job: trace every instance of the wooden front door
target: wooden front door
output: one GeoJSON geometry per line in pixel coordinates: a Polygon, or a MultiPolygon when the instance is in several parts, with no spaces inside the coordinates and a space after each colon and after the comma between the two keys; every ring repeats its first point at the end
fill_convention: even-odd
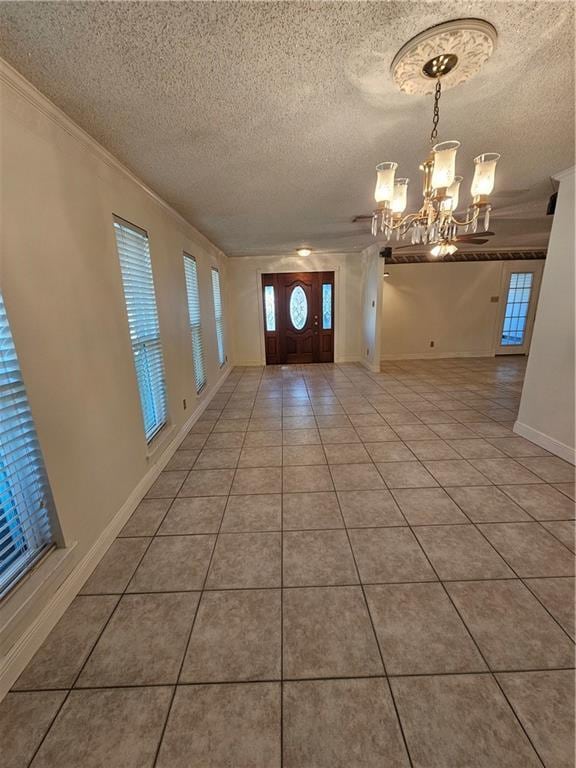
{"type": "Polygon", "coordinates": [[[334,272],[305,272],[303,273],[282,273],[266,274],[262,276],[266,364],[333,362],[334,312],[334,272]]]}

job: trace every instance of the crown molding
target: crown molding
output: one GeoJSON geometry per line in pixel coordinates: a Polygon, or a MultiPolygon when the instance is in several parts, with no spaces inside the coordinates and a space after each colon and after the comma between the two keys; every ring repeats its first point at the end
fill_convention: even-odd
{"type": "Polygon", "coordinates": [[[543,249],[536,249],[532,250],[526,249],[513,250],[496,249],[472,252],[458,251],[454,255],[446,256],[442,259],[432,259],[428,253],[423,252],[415,253],[417,252],[393,255],[385,260],[386,266],[421,263],[436,264],[462,262],[472,263],[484,261],[533,260],[545,260],[547,251],[543,249]]]}
{"type": "Polygon", "coordinates": [[[79,143],[82,147],[90,152],[109,167],[117,171],[134,184],[165,211],[181,224],[195,231],[211,249],[221,256],[227,255],[167,202],[89,134],[77,124],[73,120],[4,59],[0,58],[0,84],[9,88],[33,106],[47,118],[79,143]]]}
{"type": "Polygon", "coordinates": [[[576,165],[555,174],[551,177],[558,181],[564,181],[576,174],[576,165]]]}

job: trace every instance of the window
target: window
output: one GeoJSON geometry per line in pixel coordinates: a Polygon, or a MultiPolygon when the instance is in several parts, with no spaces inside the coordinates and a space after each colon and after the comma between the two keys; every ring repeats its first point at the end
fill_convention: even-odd
{"type": "Polygon", "coordinates": [[[189,319],[191,334],[192,351],[194,375],[196,390],[197,394],[203,389],[206,384],[206,378],[204,362],[204,354],[202,338],[200,303],[197,264],[194,258],[185,253],[183,258],[184,264],[188,306],[189,319]]]}
{"type": "Polygon", "coordinates": [[[511,273],[501,340],[501,346],[518,346],[524,343],[525,332],[533,280],[533,273],[511,273]]]}
{"type": "Polygon", "coordinates": [[[272,332],[276,331],[275,297],[273,285],[266,285],[264,288],[265,320],[266,331],[272,332]]]}
{"type": "Polygon", "coordinates": [[[302,330],[306,323],[308,312],[308,304],[306,295],[301,286],[296,286],[292,291],[289,303],[289,311],[290,317],[293,327],[297,330],[302,330]]]}
{"type": "Polygon", "coordinates": [[[0,595],[6,592],[30,565],[51,546],[54,540],[51,523],[53,504],[40,449],[2,297],[0,295],[0,595]]]}
{"type": "Polygon", "coordinates": [[[330,330],[332,327],[332,286],[329,282],[322,285],[322,330],[330,330]]]}
{"type": "Polygon", "coordinates": [[[221,295],[220,278],[219,272],[216,268],[212,268],[212,283],[214,306],[218,353],[218,358],[220,366],[224,365],[225,360],[223,329],[223,319],[221,295]]]}
{"type": "Polygon", "coordinates": [[[167,406],[164,367],[148,239],[146,232],[118,218],[114,218],[114,227],[121,270],[134,361],[142,411],[146,439],[149,443],[166,423],[167,417],[167,406]]]}

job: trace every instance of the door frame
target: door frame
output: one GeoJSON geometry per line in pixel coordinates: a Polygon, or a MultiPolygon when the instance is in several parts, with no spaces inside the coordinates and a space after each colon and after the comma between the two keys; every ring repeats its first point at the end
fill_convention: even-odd
{"type": "Polygon", "coordinates": [[[265,332],[264,315],[262,296],[262,275],[273,273],[281,274],[302,272],[315,273],[334,272],[334,278],[334,364],[347,361],[341,359],[339,347],[340,339],[340,330],[343,325],[344,304],[341,295],[341,267],[337,265],[320,268],[304,268],[300,265],[296,267],[275,267],[271,266],[265,269],[261,268],[256,270],[256,284],[258,300],[258,314],[259,336],[260,365],[266,366],[265,342],[264,337],[265,332]]]}
{"type": "Polygon", "coordinates": [[[494,355],[528,355],[530,348],[535,319],[539,298],[540,289],[545,261],[539,260],[527,260],[519,266],[517,261],[513,264],[504,262],[501,275],[500,294],[501,299],[497,318],[494,341],[494,355]],[[534,276],[524,338],[524,343],[520,346],[509,346],[503,347],[500,342],[506,307],[511,274],[529,272],[534,276]]]}

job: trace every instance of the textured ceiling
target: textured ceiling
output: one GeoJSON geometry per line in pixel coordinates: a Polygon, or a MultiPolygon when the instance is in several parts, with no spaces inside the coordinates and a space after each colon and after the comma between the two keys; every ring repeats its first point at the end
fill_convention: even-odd
{"type": "Polygon", "coordinates": [[[400,173],[413,179],[410,201],[415,208],[420,203],[418,161],[427,153],[431,114],[431,98],[408,96],[397,91],[388,72],[391,61],[400,46],[425,27],[468,15],[491,21],[500,34],[497,50],[482,72],[467,83],[442,95],[440,139],[460,139],[459,169],[469,189],[473,157],[483,151],[501,152],[491,247],[503,249],[545,247],[551,220],[543,214],[551,190],[550,175],[574,164],[574,23],[572,2],[491,2],[81,2],[0,2],[0,54],[229,255],[284,254],[303,244],[322,251],[355,252],[372,243],[366,224],[352,224],[352,218],[373,208],[374,164],[385,159],[397,159],[400,173]]]}

